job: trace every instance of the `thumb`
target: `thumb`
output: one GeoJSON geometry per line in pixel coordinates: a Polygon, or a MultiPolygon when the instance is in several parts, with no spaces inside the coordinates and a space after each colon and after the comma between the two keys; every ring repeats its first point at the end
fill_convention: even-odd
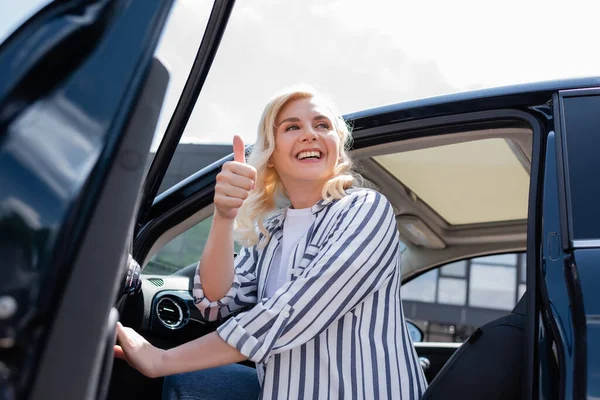
{"type": "Polygon", "coordinates": [[[233,141],[234,161],[242,163],[245,163],[245,148],[243,140],[240,136],[236,135],[235,134],[233,141]]]}
{"type": "Polygon", "coordinates": [[[124,351],[121,346],[117,345],[115,345],[114,348],[114,357],[120,359],[127,360],[126,355],[124,351]]]}

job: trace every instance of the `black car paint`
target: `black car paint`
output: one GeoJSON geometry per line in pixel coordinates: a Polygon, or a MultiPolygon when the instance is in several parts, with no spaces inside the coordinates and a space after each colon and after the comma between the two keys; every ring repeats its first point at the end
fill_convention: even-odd
{"type": "MultiPolygon", "coordinates": [[[[0,170],[4,171],[0,179],[0,235],[4,260],[10,264],[0,283],[0,293],[16,297],[20,306],[14,317],[1,325],[1,334],[15,336],[18,344],[11,350],[1,350],[2,360],[12,375],[11,384],[19,395],[27,393],[27,385],[35,376],[35,365],[52,324],[52,305],[60,302],[60,289],[70,273],[63,265],[70,265],[84,228],[83,223],[102,188],[103,174],[114,159],[114,150],[119,141],[117,129],[127,122],[128,115],[122,111],[135,101],[135,89],[142,80],[170,3],[154,1],[137,2],[115,1],[72,1],[50,6],[20,29],[0,48],[0,75],[12,77],[0,83],[0,170]],[[69,132],[62,124],[45,135],[25,124],[66,106],[77,114],[68,121],[76,126],[69,132]],[[25,158],[33,149],[42,147],[47,152],[38,151],[36,161],[25,158]],[[77,51],[64,58],[65,49],[72,49],[75,42],[77,51]],[[59,170],[66,160],[69,172],[59,170]],[[32,29],[41,35],[29,37],[32,29]],[[18,52],[29,47],[30,52],[18,52]]],[[[539,340],[542,345],[559,338],[559,368],[565,391],[558,390],[563,397],[598,396],[600,371],[599,290],[600,280],[598,264],[600,250],[594,248],[573,250],[562,246],[556,249],[553,234],[565,235],[560,226],[560,178],[556,188],[544,187],[544,232],[540,257],[540,293],[534,292],[530,298],[540,295],[544,300],[541,314],[531,316],[541,320],[539,340]],[[581,370],[582,354],[585,358],[585,368],[581,370]]],[[[448,126],[455,116],[499,110],[516,110],[527,113],[540,122],[548,132],[555,130],[556,115],[552,108],[552,95],[562,90],[600,86],[600,78],[590,78],[524,85],[437,97],[364,111],[345,116],[354,127],[356,148],[379,144],[401,137],[402,133],[428,129],[435,135],[436,126],[448,126]]],[[[208,204],[212,195],[212,184],[223,160],[208,167],[158,197],[153,203],[137,236],[134,252],[138,257],[148,252],[148,245],[156,235],[190,215],[191,210],[208,204]]],[[[545,155],[546,162],[556,156],[551,152],[545,155]]]]}
{"type": "MultiPolygon", "coordinates": [[[[556,345],[560,368],[560,382],[562,386],[557,391],[562,393],[566,390],[572,394],[573,389],[574,341],[574,334],[569,316],[569,301],[564,278],[563,265],[566,255],[560,246],[561,240],[558,178],[558,166],[554,157],[547,157],[546,161],[543,210],[544,217],[541,265],[539,270],[541,281],[546,283],[541,286],[541,296],[544,310],[553,310],[542,313],[542,318],[546,319],[547,324],[556,345]]],[[[548,139],[547,154],[556,153],[556,135],[551,132],[548,139]]],[[[545,373],[546,369],[543,364],[540,368],[542,375],[543,387],[555,385],[545,373]]],[[[552,358],[552,352],[547,356],[552,358]]]]}

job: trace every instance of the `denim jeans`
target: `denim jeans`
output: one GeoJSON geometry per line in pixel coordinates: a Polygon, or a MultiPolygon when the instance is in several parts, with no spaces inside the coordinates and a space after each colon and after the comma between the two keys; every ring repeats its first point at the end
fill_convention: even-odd
{"type": "Polygon", "coordinates": [[[165,377],[163,385],[162,400],[173,400],[177,399],[190,400],[222,400],[226,399],[255,400],[259,399],[260,388],[255,368],[253,368],[238,364],[233,364],[210,369],[175,375],[165,377]]]}

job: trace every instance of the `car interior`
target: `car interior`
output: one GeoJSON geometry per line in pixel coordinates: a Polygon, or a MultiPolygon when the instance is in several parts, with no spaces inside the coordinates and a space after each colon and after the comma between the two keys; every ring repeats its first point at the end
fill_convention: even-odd
{"type": "MultiPolygon", "coordinates": [[[[525,121],[509,120],[488,121],[484,125],[467,123],[420,131],[395,133],[393,127],[376,142],[367,140],[367,133],[357,129],[352,154],[358,171],[365,179],[365,185],[376,188],[390,200],[396,212],[400,238],[405,246],[402,251],[403,285],[427,272],[452,262],[483,256],[526,251],[528,202],[534,128],[525,121]]],[[[199,224],[209,224],[213,209],[211,203],[212,191],[199,191],[194,206],[165,211],[152,243],[139,262],[142,267],[141,291],[127,299],[120,309],[122,323],[136,329],[152,343],[163,348],[173,347],[215,330],[219,322],[206,322],[194,305],[191,291],[197,261],[178,266],[177,270],[169,274],[148,273],[143,270],[165,246],[199,224]]],[[[524,295],[513,311],[507,308],[506,316],[479,327],[464,343],[438,343],[413,340],[430,386],[424,398],[448,398],[449,392],[469,399],[467,388],[474,397],[498,392],[498,385],[502,385],[505,396],[520,392],[519,370],[524,356],[524,295]],[[456,377],[468,373],[478,392],[456,381],[456,377]]],[[[110,398],[124,398],[132,395],[159,398],[161,379],[147,379],[117,359],[112,374],[110,398]]]]}

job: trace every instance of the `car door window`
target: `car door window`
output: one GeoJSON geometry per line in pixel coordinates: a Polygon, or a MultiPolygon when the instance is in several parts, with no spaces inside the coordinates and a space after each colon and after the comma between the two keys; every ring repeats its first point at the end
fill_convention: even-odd
{"type": "Polygon", "coordinates": [[[597,151],[600,146],[600,135],[598,135],[598,126],[600,126],[600,118],[597,111],[600,107],[600,95],[590,96],[567,97],[563,98],[565,140],[568,166],[567,170],[568,196],[570,207],[572,230],[572,239],[577,241],[594,240],[600,237],[600,213],[596,202],[600,193],[600,179],[589,179],[589,171],[599,171],[600,166],[597,151]]]}
{"type": "Polygon", "coordinates": [[[402,294],[404,309],[407,318],[413,321],[424,333],[423,342],[464,342],[476,328],[511,311],[525,291],[526,266],[524,252],[479,257],[450,263],[426,272],[402,286],[402,294]]]}

